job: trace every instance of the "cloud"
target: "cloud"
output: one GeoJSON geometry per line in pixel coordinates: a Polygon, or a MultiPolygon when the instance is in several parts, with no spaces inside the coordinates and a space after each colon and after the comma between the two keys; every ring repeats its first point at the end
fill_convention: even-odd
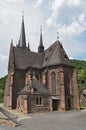
{"type": "Polygon", "coordinates": [[[78,19],[78,21],[74,20],[76,21],[74,21],[69,25],[64,24],[60,29],[59,27],[59,32],[63,35],[65,36],[63,37],[69,36],[66,38],[70,37],[73,38],[77,36],[77,35],[81,35],[79,34],[86,30],[86,23],[83,18],[85,17],[82,17],[82,14],[78,19]]]}
{"type": "Polygon", "coordinates": [[[51,6],[50,11],[51,9],[51,13],[48,17],[46,21],[46,25],[47,24],[49,28],[55,28],[53,29],[57,31],[55,32],[59,32],[60,38],[60,39],[64,45],[65,49],[68,53],[69,56],[71,57],[75,57],[82,53],[85,53],[86,44],[82,41],[80,41],[78,40],[81,35],[85,32],[86,28],[86,19],[85,6],[86,4],[85,0],[84,2],[80,0],[66,0],[68,1],[63,0],[59,0],[59,2],[56,0],[52,0],[51,2],[51,6]],[[77,41],[76,39],[77,37],[77,41]]]}
{"type": "Polygon", "coordinates": [[[7,67],[6,67],[8,63],[8,57],[1,54],[0,55],[0,69],[1,67],[0,72],[0,77],[2,77],[6,75],[7,73],[7,67]]]}
{"type": "Polygon", "coordinates": [[[81,1],[82,0],[68,0],[68,4],[71,5],[75,5],[76,6],[80,5],[81,1]]]}
{"type": "Polygon", "coordinates": [[[85,53],[86,52],[85,47],[86,49],[86,44],[84,44],[84,42],[78,40],[79,38],[76,40],[76,38],[81,36],[82,34],[83,36],[83,31],[85,34],[86,28],[86,22],[85,18],[86,18],[85,14],[80,14],[76,19],[75,16],[72,20],[71,24],[66,25],[66,24],[63,25],[58,28],[58,32],[60,33],[61,37],[62,40],[66,49],[66,50],[71,58],[72,55],[73,58],[77,56],[81,53],[85,53]]]}
{"type": "Polygon", "coordinates": [[[24,0],[6,0],[6,2],[11,3],[13,3],[24,2],[24,0]]]}
{"type": "Polygon", "coordinates": [[[64,2],[64,0],[59,0],[59,2],[56,0],[52,0],[51,6],[51,10],[52,12],[50,18],[49,16],[46,22],[48,26],[54,25],[55,24],[54,21],[58,18],[59,12],[60,9],[64,2]]]}
{"type": "Polygon", "coordinates": [[[84,2],[80,0],[65,0],[67,1],[63,0],[59,0],[59,2],[56,0],[51,0],[51,5],[50,9],[51,13],[48,17],[46,21],[47,25],[50,26],[57,26],[57,23],[58,25],[60,21],[60,24],[65,21],[66,23],[69,19],[70,18],[71,18],[75,16],[77,17],[77,14],[78,16],[81,12],[85,13],[84,10],[85,12],[85,7],[84,7],[86,4],[85,0],[84,2]]]}
{"type": "Polygon", "coordinates": [[[43,2],[43,0],[37,0],[36,5],[36,7],[39,7],[43,2]]]}
{"type": "Polygon", "coordinates": [[[73,60],[74,58],[73,57],[69,57],[69,59],[73,60]]]}
{"type": "Polygon", "coordinates": [[[21,18],[22,12],[24,9],[25,15],[25,25],[26,37],[27,43],[29,39],[31,50],[36,51],[36,50],[38,47],[39,43],[40,29],[40,25],[44,26],[43,27],[43,40],[45,48],[49,47],[56,39],[56,32],[59,32],[60,41],[62,41],[63,46],[67,53],[68,53],[69,57],[74,57],[72,58],[78,57],[82,58],[81,55],[85,55],[83,56],[86,57],[86,31],[86,2],[85,0],[81,1],[83,0],[48,0],[50,1],[44,0],[0,0],[0,26],[0,42],[1,46],[0,51],[0,67],[2,68],[4,63],[4,68],[7,68],[7,63],[8,61],[5,56],[9,57],[8,56],[10,43],[10,39],[13,39],[14,43],[15,46],[17,42],[18,44],[19,34],[20,36],[21,18]]]}
{"type": "Polygon", "coordinates": [[[4,61],[8,60],[8,56],[3,56],[5,55],[0,54],[0,62],[6,62],[4,61]]]}
{"type": "Polygon", "coordinates": [[[78,20],[81,24],[86,23],[86,14],[81,14],[78,18],[78,20]]]}

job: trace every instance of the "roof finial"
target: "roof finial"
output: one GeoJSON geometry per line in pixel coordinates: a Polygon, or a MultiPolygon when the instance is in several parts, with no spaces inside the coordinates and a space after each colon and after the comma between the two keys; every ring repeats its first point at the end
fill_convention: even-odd
{"type": "Polygon", "coordinates": [[[57,42],[59,39],[59,32],[57,32],[57,42]]]}
{"type": "Polygon", "coordinates": [[[40,31],[42,34],[42,24],[40,27],[40,31]]]}
{"type": "Polygon", "coordinates": [[[24,20],[24,11],[23,9],[22,16],[22,20],[24,20]]]}

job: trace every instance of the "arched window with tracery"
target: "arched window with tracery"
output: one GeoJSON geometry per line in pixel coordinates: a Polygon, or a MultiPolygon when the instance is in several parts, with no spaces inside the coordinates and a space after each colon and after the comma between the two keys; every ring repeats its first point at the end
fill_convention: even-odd
{"type": "Polygon", "coordinates": [[[66,73],[65,78],[65,91],[67,95],[70,95],[70,78],[66,73]]]}
{"type": "Polygon", "coordinates": [[[56,94],[56,76],[55,72],[52,72],[51,76],[52,88],[52,93],[55,94],[56,94]]]}

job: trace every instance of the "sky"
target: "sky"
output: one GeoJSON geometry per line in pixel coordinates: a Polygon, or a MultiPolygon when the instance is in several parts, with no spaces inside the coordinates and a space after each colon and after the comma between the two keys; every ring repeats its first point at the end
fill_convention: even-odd
{"type": "Polygon", "coordinates": [[[8,68],[9,51],[10,47],[11,39],[13,39],[13,42],[14,46],[18,43],[20,32],[22,16],[23,10],[24,12],[24,18],[26,37],[26,42],[30,44],[30,49],[33,51],[37,51],[38,46],[39,44],[40,30],[40,26],[42,26],[43,38],[43,42],[46,50],[46,48],[47,48],[57,40],[57,34],[58,32],[59,39],[63,46],[69,57],[70,58],[82,60],[86,60],[86,0],[0,0],[0,49],[0,77],[2,77],[7,74],[8,68]]]}

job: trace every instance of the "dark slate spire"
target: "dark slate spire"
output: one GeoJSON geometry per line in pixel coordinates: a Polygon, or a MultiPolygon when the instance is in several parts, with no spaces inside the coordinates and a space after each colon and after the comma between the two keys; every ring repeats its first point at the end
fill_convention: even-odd
{"type": "Polygon", "coordinates": [[[42,27],[41,25],[40,32],[40,41],[38,49],[38,53],[39,51],[40,53],[44,51],[43,41],[42,36],[42,27]]]}
{"type": "Polygon", "coordinates": [[[20,36],[19,40],[18,47],[26,47],[26,42],[25,33],[24,20],[24,13],[22,16],[22,20],[21,29],[20,36]]]}

